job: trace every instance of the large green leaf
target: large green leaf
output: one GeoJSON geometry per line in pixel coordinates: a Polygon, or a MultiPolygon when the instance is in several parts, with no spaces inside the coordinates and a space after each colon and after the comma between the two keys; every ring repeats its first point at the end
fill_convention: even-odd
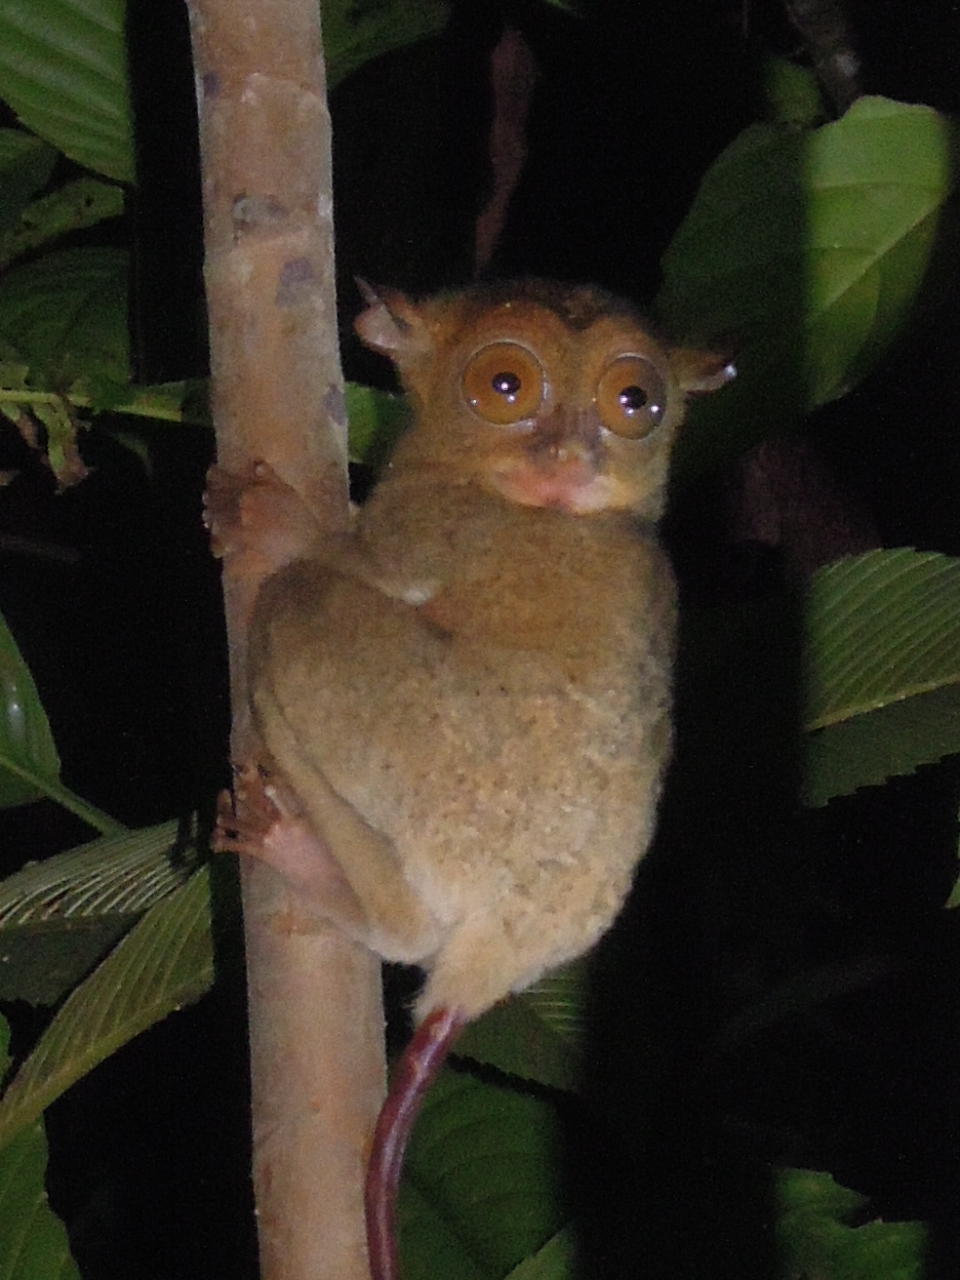
{"type": "Polygon", "coordinates": [[[48,722],[31,675],[4,621],[0,616],[0,808],[17,806],[46,796],[54,800],[103,833],[115,833],[123,829],[120,824],[82,799],[63,785],[59,778],[60,763],[48,722]]]}
{"type": "Polygon", "coordinates": [[[867,1198],[836,1183],[830,1174],[790,1168],[781,1173],[778,1184],[779,1209],[777,1231],[781,1249],[781,1276],[829,1277],[833,1280],[921,1280],[928,1234],[921,1222],[885,1222],[879,1219],[854,1228],[846,1223],[851,1217],[862,1216],[867,1198]]]}
{"type": "Polygon", "coordinates": [[[21,215],[26,204],[48,181],[57,157],[56,151],[37,138],[18,130],[0,128],[0,232],[6,231],[21,215]]]}
{"type": "MultiPolygon", "coordinates": [[[[960,877],[958,877],[946,903],[946,907],[953,909],[960,907],[960,877]]],[[[958,813],[958,830],[960,830],[960,813],[958,813]]],[[[960,842],[958,842],[958,855],[960,855],[960,842]]]]}
{"type": "Polygon", "coordinates": [[[199,856],[193,834],[180,832],[177,823],[169,822],[159,826],[99,839],[40,862],[31,863],[0,883],[0,999],[21,999],[36,1004],[54,1004],[71,989],[141,914],[179,888],[196,867],[199,856]]]}
{"type": "Polygon", "coordinates": [[[64,184],[18,210],[18,216],[0,237],[0,269],[22,256],[69,232],[87,228],[107,219],[119,217],[124,212],[124,192],[121,186],[91,177],[84,177],[64,184]]]}
{"type": "Polygon", "coordinates": [[[0,94],[29,128],[81,164],[116,180],[133,181],[134,151],[124,38],[125,0],[0,0],[0,94]]]}
{"type": "Polygon", "coordinates": [[[798,65],[793,59],[769,54],[764,57],[762,67],[768,119],[798,127],[811,127],[823,123],[826,114],[823,96],[818,78],[812,68],[798,65]]]}
{"type": "Polygon", "coordinates": [[[548,1101],[446,1070],[430,1091],[413,1135],[404,1172],[399,1211],[403,1275],[406,1280],[497,1280],[539,1250],[563,1225],[557,1178],[560,1132],[557,1114],[548,1101]]]}
{"type": "Polygon", "coordinates": [[[546,977],[524,993],[496,1006],[476,1022],[468,1025],[457,1044],[457,1053],[495,1067],[500,1071],[552,1087],[574,1092],[580,1087],[585,969],[583,962],[576,962],[546,977]]]}
{"type": "MultiPolygon", "coordinates": [[[[80,1274],[70,1254],[68,1241],[63,1225],[50,1208],[45,1187],[47,1151],[43,1122],[38,1120],[21,1132],[0,1155],[0,1277],[4,1280],[80,1280],[80,1274]]],[[[7,1025],[0,1016],[0,1075],[9,1067],[7,1025]]]]}
{"type": "Polygon", "coordinates": [[[388,51],[437,33],[446,25],[451,9],[450,0],[321,0],[324,51],[327,69],[328,87],[333,88],[365,62],[388,51]]]}
{"type": "Polygon", "coordinates": [[[9,1086],[0,1103],[0,1148],[4,1147],[69,1086],[129,1040],[170,1013],[202,996],[213,982],[213,947],[211,926],[209,869],[203,866],[186,885],[154,906],[85,982],[71,994],[9,1086]]]}
{"type": "MultiPolygon", "coordinates": [[[[123,29],[126,4],[121,0],[0,0],[0,93],[30,129],[80,163],[108,177],[127,182],[134,181],[134,143],[123,29]]],[[[362,64],[383,53],[440,31],[449,19],[450,4],[444,0],[324,0],[323,31],[329,84],[332,88],[362,64]]]]}
{"type": "MultiPolygon", "coordinates": [[[[405,397],[355,383],[346,383],[345,396],[349,420],[349,441],[350,459],[379,469],[409,422],[409,408],[405,397]]],[[[210,427],[211,423],[206,380],[196,379],[182,382],[145,386],[131,385],[125,388],[123,396],[109,407],[116,413],[151,419],[210,427]]],[[[78,397],[76,402],[84,406],[86,401],[78,397]]]]}
{"type": "Polygon", "coordinates": [[[18,424],[24,437],[43,450],[61,489],[82,480],[88,474],[79,449],[76,408],[80,403],[104,410],[124,401],[129,395],[129,342],[127,316],[127,257],[121,250],[88,248],[58,251],[9,270],[0,280],[0,412],[18,424]]]}
{"type": "Polygon", "coordinates": [[[362,462],[377,469],[383,464],[396,441],[409,424],[409,407],[405,398],[356,383],[346,383],[345,392],[349,423],[349,447],[351,460],[362,462]]]}
{"type": "Polygon", "coordinates": [[[100,838],[39,862],[34,862],[0,882],[0,933],[54,918],[73,919],[106,915],[135,915],[143,913],[181,887],[196,868],[200,856],[193,831],[184,831],[175,820],[149,827],[100,838]]]}
{"type": "Polygon", "coordinates": [[[487,1267],[470,1255],[460,1235],[456,1222],[450,1222],[444,1208],[435,1204],[430,1196],[422,1193],[407,1176],[401,1191],[398,1220],[401,1243],[402,1273],[406,1280],[475,1280],[498,1280],[487,1267]]]}
{"type": "Polygon", "coordinates": [[[123,251],[106,248],[87,248],[58,251],[11,270],[0,281],[0,360],[21,361],[30,367],[32,385],[67,391],[79,380],[83,387],[96,383],[124,385],[129,381],[129,345],[127,315],[128,258],[123,251]]]}
{"type": "Polygon", "coordinates": [[[739,379],[730,389],[698,406],[680,440],[677,462],[679,470],[701,468],[792,424],[812,408],[845,393],[874,366],[903,325],[923,283],[945,204],[955,185],[955,137],[950,122],[929,108],[864,97],[841,119],[808,133],[786,125],[760,125],[749,128],[716,160],[664,258],[664,285],[657,307],[670,329],[698,342],[730,344],[736,351],[739,379]]]}
{"type": "Polygon", "coordinates": [[[907,701],[894,703],[870,715],[839,723],[810,735],[806,745],[804,764],[803,800],[807,805],[820,806],[837,796],[849,794],[862,787],[879,785],[891,777],[911,774],[920,766],[960,752],[960,690],[955,686],[913,697],[907,701]]]}
{"type": "Polygon", "coordinates": [[[917,766],[960,751],[960,559],[906,549],[869,552],[826,567],[811,579],[806,609],[806,722],[809,733],[805,764],[805,797],[813,805],[895,775],[912,772],[917,766]]]}
{"type": "Polygon", "coordinates": [[[810,662],[806,685],[806,712],[808,725],[812,730],[882,708],[891,702],[960,682],[960,559],[906,548],[872,551],[838,561],[820,570],[810,581],[806,609],[810,662]]]}
{"type": "Polygon", "coordinates": [[[505,1280],[572,1280],[576,1274],[573,1231],[568,1226],[559,1231],[537,1252],[524,1260],[508,1274],[505,1280]]]}
{"type": "Polygon", "coordinates": [[[47,719],[32,677],[5,622],[0,617],[0,807],[12,807],[40,798],[46,791],[45,785],[55,785],[59,779],[60,762],[47,719]]]}

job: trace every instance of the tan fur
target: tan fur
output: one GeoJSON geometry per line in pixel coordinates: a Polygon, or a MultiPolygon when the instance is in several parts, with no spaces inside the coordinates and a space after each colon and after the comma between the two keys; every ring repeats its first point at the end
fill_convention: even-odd
{"type": "Polygon", "coordinates": [[[534,283],[505,292],[474,291],[416,305],[396,293],[376,298],[357,324],[362,337],[395,359],[415,407],[415,424],[349,537],[288,565],[265,584],[256,611],[251,652],[252,703],[265,746],[356,894],[357,910],[329,912],[388,959],[421,962],[430,973],[417,1016],[445,1006],[471,1017],[592,945],[615,918],[650,839],[670,744],[670,690],[675,614],[672,572],[653,530],[663,502],[671,442],[683,416],[684,392],[720,382],[716,357],[671,356],[627,308],[599,293],[534,283]],[[478,420],[459,392],[462,365],[480,345],[506,338],[533,350],[546,372],[548,395],[534,420],[505,427],[478,420]],[[669,395],[663,422],[644,439],[623,439],[600,427],[591,396],[605,363],[622,351],[645,355],[660,371],[669,395]],[[544,474],[560,476],[560,505],[541,506],[507,500],[501,475],[518,476],[521,495],[544,474]],[[565,502],[568,453],[589,473],[588,500],[603,508],[572,515],[565,502]]]}

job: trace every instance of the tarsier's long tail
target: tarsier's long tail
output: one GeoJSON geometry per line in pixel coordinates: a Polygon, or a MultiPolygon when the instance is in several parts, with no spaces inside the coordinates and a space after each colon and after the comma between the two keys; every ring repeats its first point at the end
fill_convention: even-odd
{"type": "Polygon", "coordinates": [[[452,1046],[467,1020],[459,1010],[440,1008],[431,1012],[420,1025],[400,1058],[375,1129],[365,1188],[365,1203],[371,1280],[398,1280],[398,1248],[396,1224],[396,1202],[405,1149],[426,1092],[436,1077],[452,1046]]]}

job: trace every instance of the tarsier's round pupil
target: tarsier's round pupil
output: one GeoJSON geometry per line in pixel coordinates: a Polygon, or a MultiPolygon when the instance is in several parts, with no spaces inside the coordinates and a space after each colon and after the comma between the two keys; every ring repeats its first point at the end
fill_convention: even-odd
{"type": "Polygon", "coordinates": [[[644,408],[648,400],[647,394],[641,386],[633,384],[621,389],[618,399],[620,404],[627,413],[634,413],[644,408]]]}
{"type": "Polygon", "coordinates": [[[515,399],[521,388],[521,377],[513,371],[504,371],[495,374],[490,382],[495,392],[510,400],[515,399]]]}

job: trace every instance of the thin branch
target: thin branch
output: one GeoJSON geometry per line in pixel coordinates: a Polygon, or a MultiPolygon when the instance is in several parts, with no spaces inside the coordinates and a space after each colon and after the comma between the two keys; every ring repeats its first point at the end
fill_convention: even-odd
{"type": "Polygon", "coordinates": [[[853,44],[852,32],[841,0],[786,0],[786,11],[791,22],[804,39],[821,85],[839,114],[843,114],[862,93],[859,81],[860,62],[853,44]]]}
{"type": "MultiPolygon", "coordinates": [[[[336,337],[329,126],[317,0],[188,0],[199,102],[213,410],[220,464],[235,472],[262,458],[306,497],[327,529],[341,529],[347,520],[345,408],[336,337]]],[[[318,930],[315,921],[268,867],[257,864],[243,870],[253,1088],[254,1168],[263,1280],[367,1280],[362,1195],[364,1154],[384,1088],[379,963],[331,929],[318,930]]],[[[259,582],[224,571],[234,708],[233,758],[250,760],[257,752],[246,709],[244,641],[259,582]]]]}

